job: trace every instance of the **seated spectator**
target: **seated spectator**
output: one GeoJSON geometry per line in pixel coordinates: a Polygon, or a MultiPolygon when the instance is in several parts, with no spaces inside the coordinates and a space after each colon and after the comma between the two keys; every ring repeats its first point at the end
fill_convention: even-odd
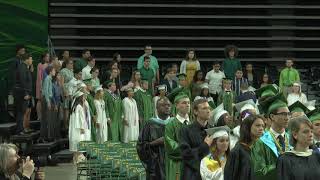
{"type": "Polygon", "coordinates": [[[258,83],[259,77],[258,79],[258,74],[256,74],[253,68],[253,65],[251,63],[247,63],[245,67],[244,76],[243,74],[244,78],[246,78],[248,81],[248,85],[254,87],[256,90],[258,87],[258,83]]]}
{"type": "Polygon", "coordinates": [[[267,73],[265,73],[262,77],[260,87],[261,88],[267,85],[272,84],[272,81],[267,73]]]}
{"type": "Polygon", "coordinates": [[[237,101],[237,103],[247,100],[251,99],[255,102],[253,103],[256,103],[256,96],[254,92],[249,90],[248,84],[247,83],[243,83],[242,85],[241,83],[241,95],[237,96],[236,100],[237,99],[236,103],[237,101]]]}
{"type": "Polygon", "coordinates": [[[247,79],[243,77],[243,73],[241,69],[238,69],[235,74],[235,76],[233,84],[233,89],[236,93],[237,96],[241,95],[241,86],[243,83],[247,83],[248,85],[248,81],[247,79]]]}
{"type": "Polygon", "coordinates": [[[296,102],[296,101],[300,101],[302,104],[306,104],[308,102],[307,99],[306,95],[302,92],[301,91],[301,84],[299,83],[294,83],[292,88],[292,92],[288,94],[287,100],[288,104],[288,106],[289,106],[296,102]]]}

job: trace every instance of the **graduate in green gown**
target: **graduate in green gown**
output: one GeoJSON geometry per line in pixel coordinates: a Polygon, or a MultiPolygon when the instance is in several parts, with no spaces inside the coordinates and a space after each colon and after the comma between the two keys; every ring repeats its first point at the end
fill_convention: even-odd
{"type": "Polygon", "coordinates": [[[136,101],[138,110],[139,118],[139,128],[142,129],[145,123],[149,120],[154,116],[154,105],[152,99],[153,98],[151,94],[147,91],[149,87],[148,84],[149,84],[148,81],[149,80],[143,79],[141,81],[141,87],[137,87],[135,90],[133,99],[134,98],[136,101]]]}
{"type": "Polygon", "coordinates": [[[276,165],[278,157],[286,151],[290,150],[289,140],[289,136],[285,130],[288,127],[289,119],[291,115],[287,106],[285,97],[283,95],[276,86],[269,86],[261,91],[261,88],[256,91],[256,93],[259,98],[259,103],[262,107],[263,112],[270,118],[272,122],[269,130],[266,130],[262,137],[252,145],[251,150],[251,160],[253,164],[256,179],[263,180],[277,180],[276,169],[276,165]]]}
{"type": "Polygon", "coordinates": [[[106,106],[106,112],[110,112],[107,115],[110,119],[107,118],[110,123],[110,127],[107,132],[111,132],[111,138],[112,142],[119,142],[122,138],[123,129],[124,117],[123,112],[122,101],[119,95],[116,94],[117,88],[115,83],[111,80],[104,82],[104,88],[107,88],[105,92],[105,96],[104,98],[106,106]]]}
{"type": "Polygon", "coordinates": [[[224,104],[224,108],[232,117],[234,114],[234,106],[236,99],[236,93],[231,89],[232,85],[232,80],[228,78],[224,78],[223,81],[223,91],[221,91],[218,97],[217,104],[218,105],[220,105],[222,103],[224,104]]]}
{"type": "Polygon", "coordinates": [[[300,116],[305,115],[308,113],[309,113],[309,109],[303,104],[299,101],[297,101],[291,105],[288,107],[290,112],[291,112],[292,116],[292,117],[296,117],[300,116]]]}
{"type": "Polygon", "coordinates": [[[83,81],[86,85],[86,91],[88,92],[86,98],[87,101],[89,105],[90,113],[92,121],[91,126],[91,137],[92,141],[96,142],[96,130],[95,126],[96,122],[96,109],[94,103],[94,90],[92,86],[91,79],[86,79],[88,80],[83,81]]]}
{"type": "Polygon", "coordinates": [[[190,99],[186,94],[182,93],[175,97],[175,98],[174,102],[177,109],[177,114],[173,120],[169,123],[167,125],[165,129],[165,142],[164,140],[166,155],[165,161],[166,173],[166,180],[173,180],[180,179],[181,167],[181,163],[182,159],[181,154],[181,150],[179,146],[180,140],[180,132],[181,128],[185,127],[189,124],[191,124],[191,121],[188,114],[189,114],[190,110],[190,99]]]}

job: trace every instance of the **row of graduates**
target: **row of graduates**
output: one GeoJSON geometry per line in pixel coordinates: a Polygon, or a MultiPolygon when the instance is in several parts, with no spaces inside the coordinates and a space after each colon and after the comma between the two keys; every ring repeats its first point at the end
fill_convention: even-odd
{"type": "Polygon", "coordinates": [[[234,105],[235,109],[239,112],[239,125],[235,125],[231,114],[221,104],[213,110],[206,99],[199,99],[194,102],[192,112],[194,118],[190,117],[190,97],[182,92],[175,96],[174,103],[176,110],[176,116],[170,117],[171,102],[165,98],[158,99],[157,106],[158,116],[150,119],[142,129],[137,144],[138,154],[146,169],[148,179],[164,179],[168,180],[183,179],[226,179],[230,180],[239,179],[318,179],[320,172],[320,157],[318,143],[312,139],[319,137],[319,133],[320,115],[319,109],[310,110],[301,103],[297,102],[288,107],[282,92],[274,84],[255,90],[259,100],[258,106],[251,99],[234,105]],[[266,116],[258,116],[259,112],[266,116]]]}

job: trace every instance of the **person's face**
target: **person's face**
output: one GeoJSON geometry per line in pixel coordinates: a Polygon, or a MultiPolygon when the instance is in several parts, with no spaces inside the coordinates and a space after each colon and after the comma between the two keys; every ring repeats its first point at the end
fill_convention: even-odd
{"type": "Polygon", "coordinates": [[[88,63],[90,67],[94,67],[95,65],[95,59],[92,59],[92,60],[88,62],[88,63]]]}
{"type": "Polygon", "coordinates": [[[315,136],[319,138],[320,136],[320,120],[315,120],[317,121],[313,121],[312,125],[313,123],[313,132],[315,136]]]}
{"type": "Polygon", "coordinates": [[[26,62],[28,66],[32,65],[33,59],[34,58],[30,57],[26,60],[26,62]]]}
{"type": "Polygon", "coordinates": [[[272,124],[275,124],[277,127],[282,128],[286,128],[288,127],[289,119],[291,118],[291,114],[288,109],[289,108],[282,107],[277,109],[277,114],[271,114],[270,116],[272,120],[272,124]]]}
{"type": "Polygon", "coordinates": [[[208,96],[209,93],[209,89],[205,88],[204,90],[203,88],[203,95],[208,96]]]}
{"type": "Polygon", "coordinates": [[[253,68],[251,64],[247,64],[246,67],[246,71],[248,72],[252,72],[253,68]]]}
{"type": "Polygon", "coordinates": [[[208,103],[209,102],[206,102],[198,105],[198,109],[196,111],[194,108],[194,112],[198,119],[202,120],[203,121],[208,121],[210,118],[211,110],[209,109],[211,109],[208,103]]]}
{"type": "Polygon", "coordinates": [[[243,75],[243,72],[241,71],[237,71],[236,74],[236,78],[241,79],[243,75]]]}
{"type": "Polygon", "coordinates": [[[66,66],[66,68],[71,69],[73,69],[73,61],[70,61],[66,66]]]}
{"type": "Polygon", "coordinates": [[[83,55],[82,53],[84,59],[86,59],[90,57],[91,55],[90,51],[86,51],[83,55]]]}
{"type": "Polygon", "coordinates": [[[229,146],[229,137],[225,136],[224,136],[217,138],[217,139],[216,143],[217,141],[216,147],[217,145],[217,150],[220,152],[226,152],[228,150],[229,146]]]}
{"type": "Polygon", "coordinates": [[[179,82],[180,86],[184,87],[187,86],[187,82],[186,79],[180,79],[179,82]]]}
{"type": "Polygon", "coordinates": [[[148,87],[149,83],[148,82],[144,82],[142,83],[142,87],[144,90],[148,90],[149,86],[148,87]]]}
{"type": "Polygon", "coordinates": [[[48,63],[50,59],[48,52],[46,55],[45,53],[45,56],[43,58],[45,63],[48,63]]]}
{"type": "Polygon", "coordinates": [[[56,71],[54,67],[51,72],[51,75],[54,76],[56,75],[56,71]]]}
{"type": "Polygon", "coordinates": [[[163,96],[166,94],[166,91],[164,90],[160,90],[159,93],[162,97],[163,96]]]}
{"type": "Polygon", "coordinates": [[[293,61],[291,60],[286,60],[286,66],[289,68],[293,66],[293,61]]]}
{"type": "Polygon", "coordinates": [[[118,76],[118,70],[114,69],[113,69],[111,73],[111,75],[114,79],[115,78],[118,76]]]}
{"type": "Polygon", "coordinates": [[[200,80],[204,79],[203,78],[203,73],[201,72],[200,71],[197,75],[197,79],[200,80]]]}
{"type": "Polygon", "coordinates": [[[116,56],[118,57],[116,59],[119,63],[121,60],[121,55],[120,54],[116,56]]]}
{"type": "Polygon", "coordinates": [[[300,91],[300,86],[295,86],[294,84],[293,89],[294,94],[295,93],[299,93],[300,91]]]}
{"type": "Polygon", "coordinates": [[[184,115],[189,113],[190,111],[190,102],[189,98],[184,98],[180,99],[176,104],[176,107],[179,113],[183,114],[184,115]]]}
{"type": "Polygon", "coordinates": [[[146,55],[151,55],[152,53],[152,47],[150,46],[146,46],[144,50],[146,55]]]}
{"type": "Polygon", "coordinates": [[[226,80],[223,84],[225,90],[226,89],[228,90],[231,89],[231,82],[229,81],[226,82],[226,80]]]}
{"type": "Polygon", "coordinates": [[[264,83],[268,83],[269,79],[268,75],[264,74],[266,75],[263,75],[263,81],[264,83]]]}
{"type": "Polygon", "coordinates": [[[133,91],[129,91],[127,92],[128,96],[129,98],[130,96],[130,98],[134,96],[134,92],[133,91]]]}
{"type": "Polygon", "coordinates": [[[115,92],[117,88],[115,83],[112,83],[109,88],[111,92],[115,92]]]}
{"type": "Polygon", "coordinates": [[[25,48],[22,48],[17,51],[17,55],[21,56],[21,55],[25,54],[26,51],[25,48]]]}
{"type": "Polygon", "coordinates": [[[110,67],[113,69],[117,69],[118,68],[118,64],[116,63],[115,63],[110,67]]]}
{"type": "Polygon", "coordinates": [[[141,79],[141,75],[140,72],[136,72],[135,75],[135,80],[140,80],[141,79]]]}
{"type": "Polygon", "coordinates": [[[171,113],[171,105],[170,101],[166,100],[160,100],[162,101],[158,102],[157,111],[160,116],[163,115],[169,116],[171,113]]]}
{"type": "Polygon", "coordinates": [[[173,65],[172,68],[175,74],[177,73],[178,69],[177,65],[173,65]]]}
{"type": "Polygon", "coordinates": [[[252,139],[257,139],[261,137],[264,131],[264,121],[261,119],[259,118],[255,120],[251,127],[251,136],[254,138],[252,139]]]}
{"type": "Polygon", "coordinates": [[[57,80],[60,81],[61,79],[61,75],[58,73],[56,76],[57,80]]]}
{"type": "Polygon", "coordinates": [[[92,75],[94,79],[95,78],[98,77],[99,73],[99,70],[97,68],[93,73],[92,75]]]}
{"type": "Polygon", "coordinates": [[[15,150],[11,148],[9,151],[8,164],[9,171],[13,174],[19,167],[18,164],[18,159],[20,158],[16,151],[15,150]]]}
{"type": "Polygon", "coordinates": [[[232,127],[233,125],[233,117],[228,114],[230,113],[226,113],[222,116],[224,117],[224,121],[227,126],[232,127]]]}
{"type": "Polygon", "coordinates": [[[218,72],[220,69],[220,64],[216,64],[212,66],[214,67],[213,68],[215,72],[218,72]]]}
{"type": "Polygon", "coordinates": [[[296,139],[297,143],[298,143],[305,146],[306,147],[310,146],[313,142],[313,135],[312,130],[307,124],[303,123],[300,126],[299,131],[297,132],[292,132],[294,138],[296,139]]]}
{"type": "Polygon", "coordinates": [[[188,54],[188,58],[191,59],[193,59],[195,55],[194,51],[190,51],[188,54]]]}
{"type": "Polygon", "coordinates": [[[76,76],[77,81],[78,80],[82,80],[82,72],[79,72],[76,76]]]}
{"type": "Polygon", "coordinates": [[[150,59],[146,59],[144,62],[144,67],[148,68],[150,65],[150,59]]]}
{"type": "Polygon", "coordinates": [[[64,51],[62,55],[63,59],[67,59],[71,56],[70,55],[69,51],[64,51]]]}
{"type": "Polygon", "coordinates": [[[171,71],[168,73],[168,77],[171,79],[173,79],[174,78],[176,74],[173,72],[175,71],[171,71]]]}
{"type": "Polygon", "coordinates": [[[230,53],[228,53],[230,58],[233,58],[235,55],[235,51],[233,49],[228,52],[230,53]]]}

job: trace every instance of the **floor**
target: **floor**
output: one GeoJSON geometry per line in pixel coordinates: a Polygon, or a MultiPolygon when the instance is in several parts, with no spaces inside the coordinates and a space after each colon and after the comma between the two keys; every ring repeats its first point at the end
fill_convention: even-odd
{"type": "Polygon", "coordinates": [[[76,180],[76,168],[73,164],[69,163],[65,163],[67,164],[60,164],[57,166],[45,167],[45,172],[46,180],[76,180]]]}

